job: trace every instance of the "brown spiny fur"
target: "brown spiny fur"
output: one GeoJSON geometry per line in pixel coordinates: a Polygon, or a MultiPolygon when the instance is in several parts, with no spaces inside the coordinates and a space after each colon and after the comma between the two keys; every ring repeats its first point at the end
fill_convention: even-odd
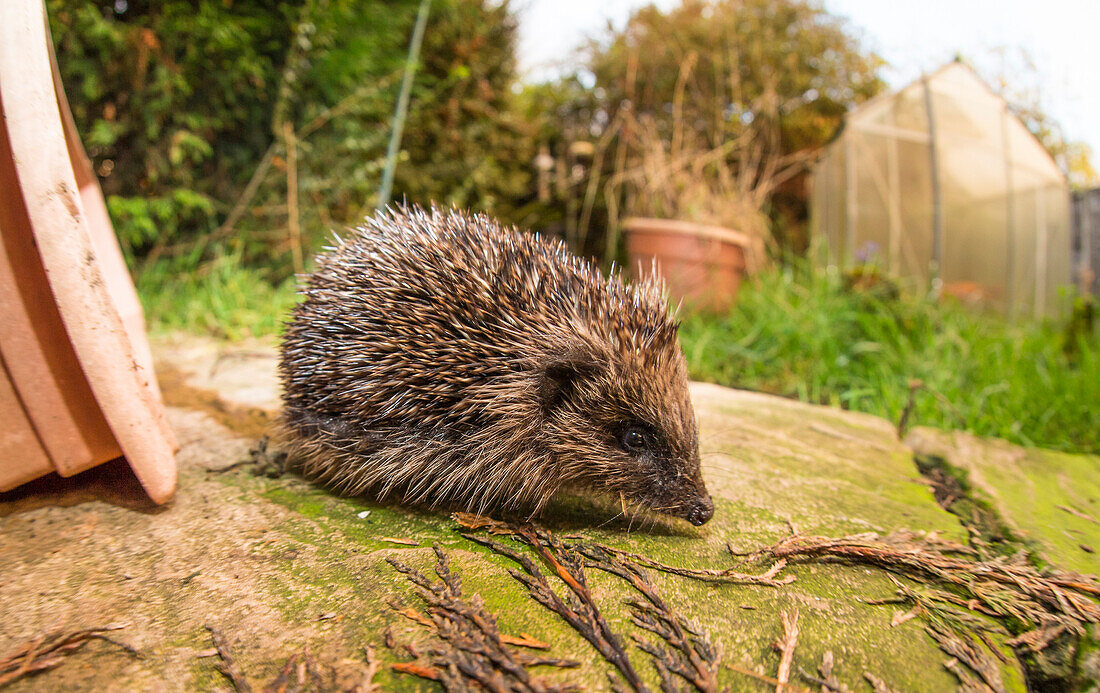
{"type": "Polygon", "coordinates": [[[675,322],[668,313],[661,285],[651,281],[627,286],[616,276],[609,279],[556,243],[501,226],[485,216],[413,207],[379,214],[321,256],[285,331],[280,366],[285,402],[284,422],[306,473],[348,494],[370,493],[420,503],[457,505],[469,510],[512,509],[538,510],[560,487],[604,491],[700,524],[711,517],[713,507],[700,474],[696,424],[675,322]]]}

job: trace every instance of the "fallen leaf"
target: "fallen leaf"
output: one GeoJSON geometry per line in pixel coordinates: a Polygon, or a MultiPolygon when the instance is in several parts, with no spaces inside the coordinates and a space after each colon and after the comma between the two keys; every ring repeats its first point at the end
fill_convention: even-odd
{"type": "Polygon", "coordinates": [[[378,540],[398,544],[412,546],[419,546],[419,543],[415,541],[407,539],[388,537],[380,537],[378,540]]]}
{"type": "Polygon", "coordinates": [[[527,633],[521,633],[519,637],[503,634],[500,635],[501,642],[508,644],[535,649],[549,649],[551,645],[535,639],[527,633]]]}
{"type": "Polygon", "coordinates": [[[909,611],[904,613],[899,610],[894,610],[894,614],[890,622],[891,627],[895,627],[903,623],[916,617],[920,611],[920,607],[914,607],[909,611]]]}
{"type": "Polygon", "coordinates": [[[439,680],[439,674],[434,668],[422,666],[414,663],[393,663],[391,666],[393,670],[404,673],[412,674],[424,678],[432,680],[439,680]]]}
{"type": "Polygon", "coordinates": [[[429,628],[435,628],[435,624],[427,617],[411,607],[403,609],[399,609],[398,613],[429,628]]]}

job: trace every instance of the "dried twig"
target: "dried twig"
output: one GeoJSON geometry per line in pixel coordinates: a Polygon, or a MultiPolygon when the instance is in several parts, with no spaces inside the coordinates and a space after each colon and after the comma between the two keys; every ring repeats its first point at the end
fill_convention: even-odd
{"type": "Polygon", "coordinates": [[[391,668],[395,671],[402,673],[406,673],[430,680],[439,681],[441,677],[439,671],[432,667],[428,667],[411,662],[409,663],[398,662],[391,664],[391,668]]]}
{"type": "MultiPolygon", "coordinates": [[[[531,527],[517,527],[479,516],[461,515],[455,518],[467,528],[488,529],[490,533],[510,535],[532,547],[569,587],[574,596],[567,604],[551,590],[534,562],[496,542],[467,535],[471,539],[515,560],[527,571],[527,575],[513,571],[513,575],[526,585],[534,598],[562,617],[597,648],[605,658],[619,669],[627,684],[635,690],[645,690],[621,646],[592,601],[585,580],[584,568],[593,567],[615,575],[629,582],[644,598],[627,600],[634,624],[660,637],[664,644],[634,638],[640,648],[652,656],[664,692],[681,690],[675,679],[679,677],[699,691],[717,691],[717,651],[698,627],[672,610],[656,593],[641,565],[663,567],[674,573],[693,577],[705,571],[688,571],[665,566],[645,557],[594,543],[564,543],[547,530],[531,527]]],[[[706,571],[708,579],[732,571],[706,571]]],[[[771,581],[781,564],[762,580],[771,581]]],[[[760,576],[747,576],[760,583],[760,576]]]]}
{"type": "Polygon", "coordinates": [[[918,379],[910,379],[908,386],[909,386],[907,403],[900,415],[896,428],[896,432],[898,440],[904,439],[906,433],[909,425],[909,420],[915,407],[916,401],[915,397],[917,392],[924,387],[924,383],[918,379]]]}
{"type": "Polygon", "coordinates": [[[1004,628],[995,622],[980,618],[962,609],[966,608],[981,612],[981,604],[954,593],[928,586],[911,587],[890,576],[891,580],[897,589],[898,598],[891,600],[873,600],[866,603],[910,603],[915,606],[909,613],[900,617],[896,615],[891,621],[891,627],[908,619],[910,614],[923,616],[931,625],[939,625],[952,630],[979,633],[984,631],[1002,633],[1006,632],[1004,628]]]}
{"type": "Polygon", "coordinates": [[[905,541],[898,541],[870,534],[835,538],[801,536],[788,538],[760,552],[774,558],[813,558],[834,557],[872,565],[906,576],[932,580],[961,590],[983,611],[993,616],[1016,618],[1038,625],[1050,613],[1066,619],[1077,630],[1082,623],[1100,623],[1100,605],[1089,597],[1100,596],[1100,585],[1091,577],[1062,572],[1042,573],[1032,566],[1003,560],[969,561],[947,556],[940,552],[905,541]]]}
{"type": "Polygon", "coordinates": [[[1003,690],[998,665],[971,639],[976,636],[996,658],[1004,657],[985,636],[985,632],[1004,631],[967,612],[976,612],[1032,629],[1007,642],[1019,654],[1040,652],[1066,636],[1076,638],[1085,632],[1087,624],[1100,623],[1100,605],[1095,600],[1100,594],[1100,584],[1092,577],[1047,569],[1041,571],[1018,557],[979,561],[946,556],[941,547],[914,539],[912,535],[879,537],[873,533],[839,538],[809,537],[789,537],[760,552],[772,558],[837,559],[872,565],[937,587],[910,588],[895,580],[901,600],[913,603],[927,619],[929,632],[952,659],[949,668],[959,677],[964,689],[1003,690]],[[957,674],[963,664],[980,677],[980,681],[957,674]]]}
{"type": "Polygon", "coordinates": [[[1097,519],[1089,514],[1067,505],[1058,504],[1058,505],[1053,506],[1079,518],[1094,523],[1100,523],[1097,519]]]}
{"type": "MultiPolygon", "coordinates": [[[[731,568],[722,570],[704,569],[690,569],[667,565],[645,556],[597,543],[565,543],[566,548],[575,549],[586,556],[592,551],[602,551],[613,555],[622,560],[639,566],[706,582],[765,585],[776,587],[789,584],[795,580],[794,575],[776,579],[776,575],[788,564],[785,560],[779,560],[765,572],[760,574],[740,573],[731,568]]],[[[487,530],[490,534],[511,536],[525,541],[525,533],[529,530],[483,516],[461,512],[452,514],[453,519],[466,529],[487,530]]]]}
{"type": "Polygon", "coordinates": [[[864,671],[864,677],[872,686],[875,693],[895,693],[895,691],[888,686],[883,680],[869,671],[864,671]]]}
{"type": "MultiPolygon", "coordinates": [[[[756,672],[734,664],[724,662],[720,665],[739,674],[747,676],[762,682],[775,686],[779,686],[779,681],[775,678],[756,672]]],[[[786,689],[786,693],[810,693],[809,689],[788,684],[786,689]]]]}
{"type": "Polygon", "coordinates": [[[566,602],[551,587],[545,576],[534,561],[522,554],[493,540],[472,535],[464,536],[519,564],[524,572],[513,569],[508,571],[527,588],[532,598],[561,617],[599,651],[602,656],[616,667],[629,686],[638,691],[648,690],[634,669],[619,639],[613,632],[589,592],[582,566],[556,539],[551,539],[552,552],[531,532],[520,534],[567,585],[574,596],[566,602]]]}
{"type": "Polygon", "coordinates": [[[0,658],[0,685],[6,684],[29,674],[51,668],[62,662],[70,654],[81,648],[90,640],[100,639],[120,647],[135,656],[140,656],[134,648],[102,635],[107,632],[121,629],[126,626],[114,624],[106,626],[83,629],[69,632],[58,630],[36,637],[8,655],[0,658]]]}
{"type": "Polygon", "coordinates": [[[419,542],[410,539],[393,537],[378,537],[377,540],[407,546],[419,546],[419,542]]]}
{"type": "Polygon", "coordinates": [[[224,636],[215,628],[207,623],[206,628],[210,632],[211,638],[221,661],[217,663],[216,667],[232,684],[237,693],[250,693],[251,687],[245,678],[241,670],[234,660],[224,636]]]}
{"type": "Polygon", "coordinates": [[[820,679],[811,677],[804,671],[800,669],[801,675],[807,680],[822,686],[822,693],[828,693],[831,691],[837,693],[849,693],[849,688],[845,685],[841,683],[833,673],[834,659],[833,651],[829,650],[824,653],[821,664],[818,667],[818,672],[820,679]]]}
{"type": "Polygon", "coordinates": [[[331,680],[334,674],[332,668],[324,669],[311,654],[307,646],[302,653],[291,655],[286,662],[275,679],[263,689],[263,693],[287,693],[287,691],[301,691],[308,686],[307,690],[330,690],[335,686],[335,682],[331,680]],[[325,673],[330,680],[325,680],[325,673]]]}
{"type": "Polygon", "coordinates": [[[904,623],[917,617],[921,612],[920,606],[915,606],[907,612],[903,612],[896,609],[890,623],[891,628],[896,627],[904,623]]]}
{"type": "Polygon", "coordinates": [[[776,575],[788,564],[785,559],[778,560],[766,571],[760,574],[742,573],[730,568],[721,570],[705,569],[690,569],[666,565],[648,557],[595,543],[575,545],[579,551],[586,554],[593,549],[605,551],[613,554],[622,560],[663,572],[706,582],[762,585],[776,587],[786,585],[796,581],[792,574],[776,580],[776,575]]]}
{"type": "Polygon", "coordinates": [[[569,685],[558,685],[530,676],[527,667],[541,665],[564,667],[579,666],[577,662],[511,652],[506,646],[493,616],[484,610],[479,597],[475,596],[468,601],[463,598],[460,577],[451,571],[446,554],[436,545],[437,566],[435,570],[440,582],[431,580],[418,571],[392,558],[388,560],[392,566],[407,577],[416,587],[428,606],[426,617],[411,609],[399,610],[402,614],[431,628],[440,641],[427,649],[428,665],[410,664],[395,665],[395,669],[439,681],[446,690],[468,690],[472,687],[495,691],[518,691],[526,693],[548,693],[576,689],[569,685]]]}
{"type": "Polygon", "coordinates": [[[302,273],[304,268],[302,253],[302,245],[298,204],[298,173],[297,140],[292,123],[287,119],[283,124],[283,138],[286,155],[287,215],[287,222],[289,234],[288,242],[290,246],[294,271],[298,274],[302,273]]]}
{"type": "Polygon", "coordinates": [[[664,646],[636,638],[639,647],[652,656],[664,691],[679,690],[671,675],[677,675],[700,691],[717,691],[718,652],[700,628],[671,609],[656,592],[645,573],[639,567],[618,560],[615,552],[589,545],[585,554],[589,559],[588,565],[615,575],[628,581],[645,599],[628,599],[626,603],[632,608],[632,621],[639,627],[657,635],[664,641],[664,646]]]}
{"type": "Polygon", "coordinates": [[[793,661],[794,651],[797,645],[799,632],[798,627],[798,621],[799,613],[797,607],[790,612],[784,611],[781,615],[784,628],[784,634],[782,639],[774,645],[781,654],[777,677],[776,693],[784,693],[790,677],[790,671],[793,661]]]}
{"type": "Polygon", "coordinates": [[[548,643],[542,642],[525,633],[521,633],[519,637],[505,634],[501,634],[501,641],[506,644],[535,649],[541,649],[545,650],[551,648],[548,643]]]}
{"type": "MultiPolygon", "coordinates": [[[[1004,693],[1005,691],[999,668],[967,635],[930,624],[926,629],[943,651],[960,661],[980,676],[988,688],[995,693],[1004,693]]],[[[966,687],[968,677],[960,676],[957,671],[951,669],[966,687]]]]}
{"type": "Polygon", "coordinates": [[[374,693],[381,690],[379,685],[374,683],[374,679],[380,667],[380,663],[375,656],[375,650],[373,646],[369,645],[364,648],[367,668],[363,675],[361,682],[355,688],[356,693],[374,693]]]}

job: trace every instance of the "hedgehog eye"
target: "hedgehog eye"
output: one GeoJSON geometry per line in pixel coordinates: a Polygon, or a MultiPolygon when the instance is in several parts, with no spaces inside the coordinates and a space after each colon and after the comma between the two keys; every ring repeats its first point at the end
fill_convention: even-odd
{"type": "Polygon", "coordinates": [[[633,452],[639,452],[647,448],[647,438],[644,432],[639,427],[631,426],[624,431],[621,437],[622,446],[627,450],[633,452]]]}

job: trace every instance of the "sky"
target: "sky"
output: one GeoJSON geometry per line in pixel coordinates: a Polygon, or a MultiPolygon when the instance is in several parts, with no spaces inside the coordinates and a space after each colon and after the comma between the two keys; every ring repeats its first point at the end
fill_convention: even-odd
{"type": "MultiPolygon", "coordinates": [[[[882,75],[891,88],[899,88],[961,54],[989,80],[1004,76],[1014,80],[1008,87],[1022,93],[1037,94],[1041,106],[1061,127],[1066,140],[1086,142],[1092,150],[1094,165],[1100,158],[1100,0],[924,0],[903,2],[895,0],[818,0],[817,4],[833,14],[847,18],[851,30],[865,48],[877,53],[890,64],[882,75]],[[1034,64],[1034,72],[1025,67],[1028,61],[1034,64]]],[[[653,3],[664,9],[678,5],[676,0],[512,0],[520,19],[520,67],[527,79],[538,80],[553,75],[565,65],[586,37],[600,35],[609,23],[621,29],[633,9],[653,3]]]]}

